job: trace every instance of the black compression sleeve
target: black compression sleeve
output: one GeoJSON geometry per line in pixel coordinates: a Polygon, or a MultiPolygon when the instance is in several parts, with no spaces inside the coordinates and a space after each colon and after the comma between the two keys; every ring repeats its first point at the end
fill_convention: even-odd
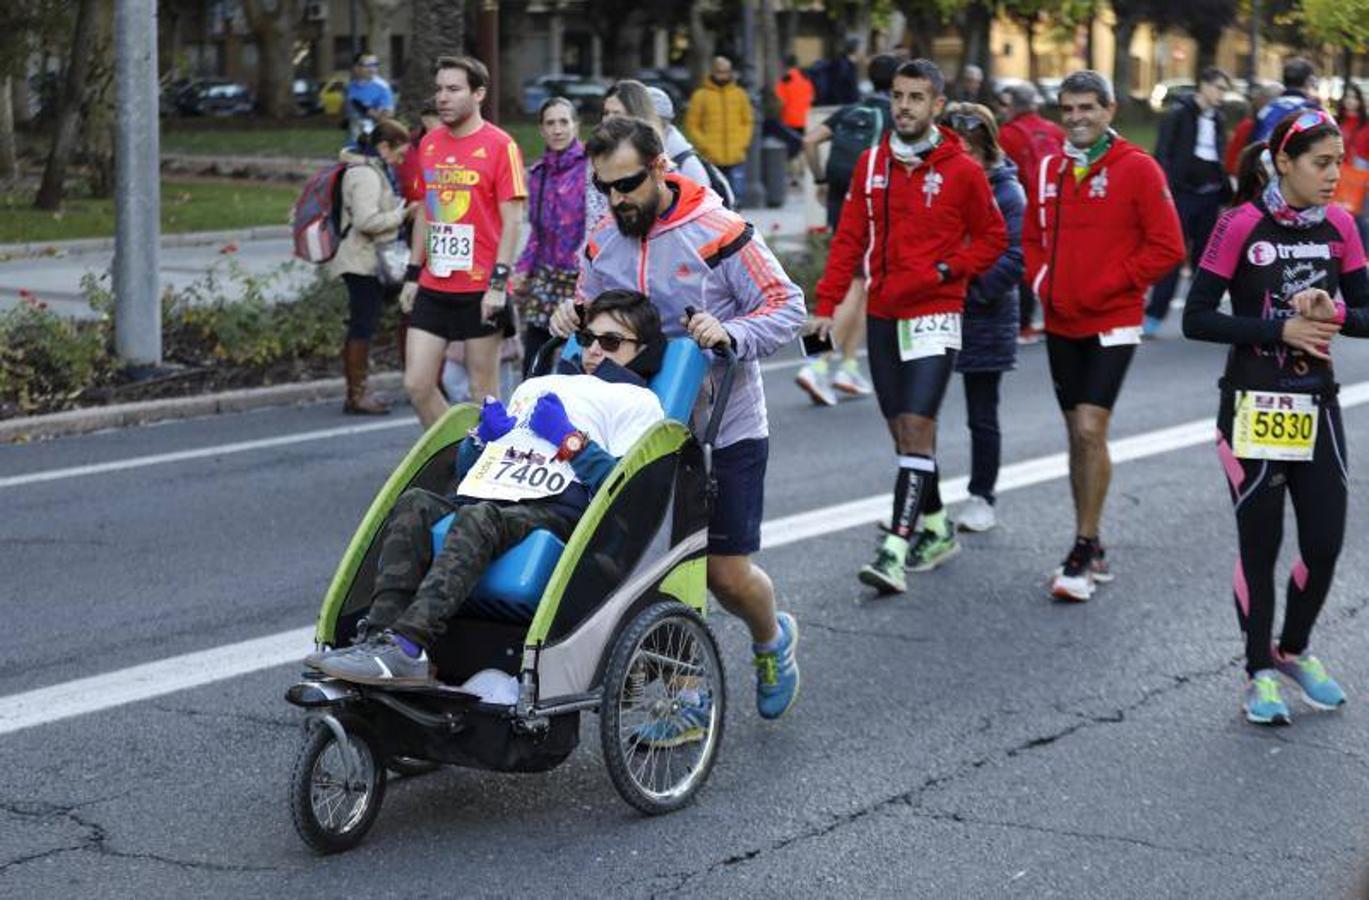
{"type": "Polygon", "coordinates": [[[1229,315],[1219,311],[1219,303],[1228,286],[1228,281],[1203,268],[1199,268],[1191,284],[1186,301],[1182,323],[1184,335],[1190,339],[1229,344],[1254,345],[1277,343],[1281,341],[1282,323],[1276,320],[1267,320],[1244,316],[1229,315]]]}
{"type": "Polygon", "coordinates": [[[1361,268],[1348,274],[1342,274],[1340,281],[1341,294],[1346,305],[1346,318],[1341,328],[1341,334],[1353,337],[1369,337],[1369,269],[1361,268]]]}

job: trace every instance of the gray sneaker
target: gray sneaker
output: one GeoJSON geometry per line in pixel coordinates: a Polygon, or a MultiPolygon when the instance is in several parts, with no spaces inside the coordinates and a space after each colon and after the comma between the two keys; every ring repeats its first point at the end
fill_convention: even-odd
{"type": "Polygon", "coordinates": [[[958,528],[963,531],[981,533],[996,527],[996,517],[994,507],[983,497],[976,495],[971,495],[956,513],[954,517],[958,528]]]}
{"type": "Polygon", "coordinates": [[[388,631],[377,641],[349,648],[343,652],[322,655],[316,667],[325,674],[342,680],[364,684],[404,686],[422,686],[436,683],[435,674],[425,650],[416,659],[408,655],[388,631]]]}

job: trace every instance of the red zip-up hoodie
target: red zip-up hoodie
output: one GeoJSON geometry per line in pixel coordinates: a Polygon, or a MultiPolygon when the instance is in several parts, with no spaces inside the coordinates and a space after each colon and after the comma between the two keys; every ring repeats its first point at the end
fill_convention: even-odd
{"type": "Polygon", "coordinates": [[[1080,181],[1074,177],[1074,162],[1064,155],[1045,158],[1036,174],[1023,229],[1023,244],[1029,276],[1043,309],[1046,332],[1064,337],[1081,338],[1142,324],[1145,291],[1184,260],[1185,246],[1179,221],[1164,175],[1155,160],[1135,145],[1119,137],[1080,181]]]}
{"type": "Polygon", "coordinates": [[[859,157],[831,247],[825,273],[817,286],[817,316],[830,316],[843,298],[854,276],[868,272],[869,315],[886,319],[908,319],[931,314],[962,311],[970,278],[989,270],[1008,246],[1006,226],[982,167],[966,153],[957,134],[942,126],[942,142],[913,170],[893,159],[887,136],[876,148],[872,165],[868,149],[859,157]],[[950,278],[943,283],[935,266],[940,261],[950,266],[950,278]]]}

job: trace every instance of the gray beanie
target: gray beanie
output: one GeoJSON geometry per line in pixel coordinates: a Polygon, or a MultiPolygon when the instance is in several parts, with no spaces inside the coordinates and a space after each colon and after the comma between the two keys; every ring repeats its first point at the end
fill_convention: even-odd
{"type": "Polygon", "coordinates": [[[647,91],[657,115],[664,121],[673,121],[674,115],[673,103],[669,95],[661,88],[654,86],[648,86],[647,91]]]}

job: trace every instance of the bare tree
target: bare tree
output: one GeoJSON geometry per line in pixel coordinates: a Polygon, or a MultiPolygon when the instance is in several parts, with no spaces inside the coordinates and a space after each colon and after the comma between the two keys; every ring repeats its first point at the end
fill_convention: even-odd
{"type": "Polygon", "coordinates": [[[432,97],[434,84],[432,70],[433,62],[438,56],[460,54],[465,50],[465,0],[411,0],[411,43],[401,80],[400,113],[410,121],[416,122],[421,109],[432,97]]]}
{"type": "Polygon", "coordinates": [[[303,0],[241,0],[243,12],[257,49],[257,69],[258,73],[257,94],[262,112],[271,117],[282,118],[292,115],[294,104],[292,86],[294,71],[293,58],[295,36],[303,14],[303,0]]]}
{"type": "Polygon", "coordinates": [[[53,140],[40,188],[35,200],[35,208],[54,211],[60,208],[64,195],[66,171],[76,151],[81,123],[81,114],[98,35],[99,6],[113,0],[79,0],[69,60],[60,95],[53,140]]]}

